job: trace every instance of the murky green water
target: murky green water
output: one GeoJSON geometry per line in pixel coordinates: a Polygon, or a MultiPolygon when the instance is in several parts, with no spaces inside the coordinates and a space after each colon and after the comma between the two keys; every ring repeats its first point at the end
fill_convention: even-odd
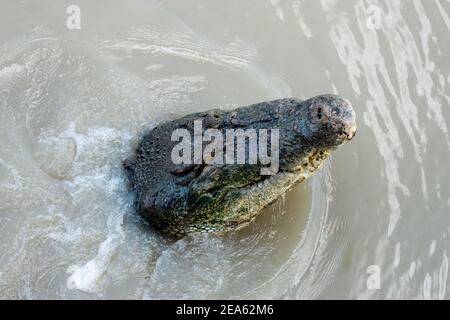
{"type": "Polygon", "coordinates": [[[448,134],[450,114],[450,2],[442,0],[424,1],[277,0],[229,1],[120,1],[76,1],[81,10],[81,30],[69,30],[66,25],[68,1],[0,1],[0,267],[0,298],[145,298],[340,298],[377,299],[386,298],[449,299],[448,269],[450,250],[450,140],[448,134]],[[145,128],[188,113],[219,107],[228,108],[288,96],[307,98],[323,93],[337,93],[351,100],[358,116],[358,136],[350,143],[339,150],[318,174],[267,210],[249,228],[221,237],[207,236],[171,243],[145,228],[136,217],[120,166],[145,128]]]}

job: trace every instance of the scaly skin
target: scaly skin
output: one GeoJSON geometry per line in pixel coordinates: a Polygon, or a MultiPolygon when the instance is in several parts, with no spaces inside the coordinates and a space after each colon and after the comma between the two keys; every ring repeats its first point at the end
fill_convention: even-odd
{"type": "Polygon", "coordinates": [[[142,138],[132,159],[124,161],[124,165],[132,188],[136,193],[136,207],[141,216],[152,226],[166,235],[181,238],[191,234],[208,232],[221,233],[241,228],[249,224],[262,210],[319,169],[331,151],[343,143],[352,139],[356,132],[355,114],[349,103],[341,97],[333,95],[323,95],[304,101],[297,99],[284,99],[261,103],[228,111],[215,110],[189,115],[177,120],[164,123],[153,129],[142,138]],[[231,165],[177,165],[172,162],[171,155],[172,149],[178,142],[171,141],[172,131],[182,127],[193,133],[194,120],[203,120],[203,130],[214,128],[223,131],[227,129],[279,129],[280,168],[277,174],[270,176],[261,176],[261,164],[231,165]]]}

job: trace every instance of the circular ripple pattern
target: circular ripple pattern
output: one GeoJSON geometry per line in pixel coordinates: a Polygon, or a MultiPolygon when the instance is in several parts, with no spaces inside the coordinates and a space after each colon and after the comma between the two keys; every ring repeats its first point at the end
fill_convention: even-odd
{"type": "Polygon", "coordinates": [[[450,25],[449,1],[321,0],[196,2],[196,6],[181,1],[135,1],[106,7],[102,2],[78,1],[82,12],[82,30],[65,29],[66,5],[45,0],[25,5],[12,3],[1,5],[0,20],[0,298],[125,298],[148,299],[173,298],[287,298],[388,298],[449,299],[450,183],[445,174],[449,171],[450,67],[448,61],[450,25]],[[351,100],[358,115],[358,135],[351,143],[338,150],[319,173],[266,210],[250,227],[219,238],[211,235],[171,242],[145,228],[133,210],[133,195],[128,192],[120,162],[128,157],[143,131],[161,122],[213,107],[229,108],[289,96],[305,98],[324,93],[337,93],[351,100]],[[380,290],[367,288],[368,273],[374,265],[381,272],[380,290]]]}

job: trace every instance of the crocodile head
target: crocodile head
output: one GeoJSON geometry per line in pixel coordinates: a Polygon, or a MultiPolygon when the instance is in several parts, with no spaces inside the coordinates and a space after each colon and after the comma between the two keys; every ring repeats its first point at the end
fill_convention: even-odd
{"type": "MultiPolygon", "coordinates": [[[[136,192],[137,210],[150,224],[164,233],[179,238],[190,234],[202,232],[222,232],[243,227],[255,218],[261,210],[308,177],[320,167],[332,150],[353,138],[356,132],[355,114],[349,102],[337,95],[322,95],[305,101],[290,98],[262,103],[229,111],[214,110],[186,116],[176,120],[164,123],[150,131],[142,140],[135,153],[134,159],[126,164],[132,184],[136,192]],[[204,125],[200,135],[209,129],[214,129],[220,135],[226,136],[226,131],[231,129],[248,130],[274,130],[278,132],[278,147],[273,150],[274,141],[272,137],[266,147],[271,150],[271,156],[277,155],[277,170],[271,175],[261,175],[261,168],[267,167],[267,163],[247,164],[207,163],[177,164],[170,160],[177,142],[170,137],[174,131],[182,127],[187,136],[200,136],[195,131],[195,122],[201,120],[204,125]]],[[[219,151],[226,153],[231,145],[237,146],[237,138],[232,145],[229,144],[219,151]]],[[[250,150],[250,139],[246,139],[246,150],[250,150]]],[[[258,151],[262,141],[258,137],[258,151]]]]}
{"type": "Polygon", "coordinates": [[[356,133],[356,119],[355,114],[351,105],[346,99],[336,95],[323,95],[304,101],[295,100],[287,110],[286,114],[280,122],[281,134],[280,151],[281,149],[280,162],[282,171],[293,171],[303,168],[311,172],[317,170],[329,154],[339,146],[344,143],[352,140],[356,133]]]}

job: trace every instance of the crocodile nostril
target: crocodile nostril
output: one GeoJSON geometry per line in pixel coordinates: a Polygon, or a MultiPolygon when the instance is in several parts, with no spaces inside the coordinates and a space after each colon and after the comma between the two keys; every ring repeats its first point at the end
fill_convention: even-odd
{"type": "Polygon", "coordinates": [[[317,112],[317,116],[320,121],[322,118],[322,109],[323,108],[319,107],[317,112]]]}

